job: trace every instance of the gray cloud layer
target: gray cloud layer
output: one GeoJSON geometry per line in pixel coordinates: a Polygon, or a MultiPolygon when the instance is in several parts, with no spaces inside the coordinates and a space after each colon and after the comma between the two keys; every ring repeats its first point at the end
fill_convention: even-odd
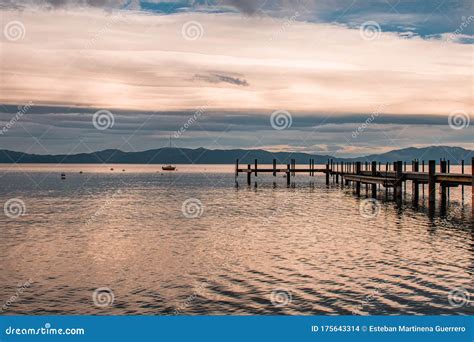
{"type": "MultiPolygon", "coordinates": [[[[474,133],[474,127],[470,126],[460,130],[454,130],[449,126],[447,117],[414,115],[410,116],[387,114],[380,115],[367,125],[368,114],[334,115],[319,113],[306,114],[292,113],[292,125],[287,129],[279,131],[272,128],[269,113],[227,113],[202,110],[199,116],[195,116],[196,112],[135,112],[112,110],[115,121],[113,127],[103,131],[97,130],[93,124],[93,115],[96,109],[33,106],[10,128],[0,136],[1,148],[42,154],[87,152],[109,148],[119,148],[126,151],[143,150],[166,146],[169,137],[183,127],[187,127],[173,142],[176,146],[193,148],[202,147],[217,149],[234,148],[261,148],[273,150],[302,151],[316,153],[331,153],[340,156],[353,156],[380,152],[412,146],[441,145],[461,146],[466,148],[473,149],[472,137],[474,133]],[[186,125],[192,117],[198,117],[191,124],[186,125]]],[[[0,129],[8,123],[19,110],[16,106],[3,106],[0,115],[0,129]]]]}

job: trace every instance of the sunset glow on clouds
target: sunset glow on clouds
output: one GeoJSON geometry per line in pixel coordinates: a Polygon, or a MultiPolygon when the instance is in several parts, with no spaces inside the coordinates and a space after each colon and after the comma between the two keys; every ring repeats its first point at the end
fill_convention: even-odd
{"type": "MultiPolygon", "coordinates": [[[[210,114],[183,136],[183,146],[210,144],[199,130],[209,124],[208,131],[227,132],[219,142],[225,147],[272,147],[314,151],[313,145],[323,149],[335,143],[322,138],[324,133],[306,140],[304,146],[292,145],[293,133],[286,130],[276,142],[270,127],[267,138],[258,145],[246,144],[234,135],[236,124],[226,121],[230,114],[246,116],[267,118],[274,110],[283,109],[290,112],[295,122],[293,129],[297,131],[298,121],[313,117],[316,121],[304,129],[323,128],[325,116],[366,116],[383,106],[382,114],[407,118],[416,115],[447,117],[452,111],[461,110],[471,117],[473,106],[472,72],[473,68],[473,50],[471,44],[461,44],[457,36],[470,37],[468,25],[456,34],[436,33],[442,38],[393,31],[365,32],[348,24],[311,20],[311,6],[284,8],[286,16],[257,15],[249,16],[236,11],[207,11],[175,10],[158,14],[160,2],[149,2],[153,11],[144,11],[131,1],[126,10],[106,10],[96,7],[71,7],[66,3],[59,8],[41,7],[36,4],[19,10],[6,5],[0,10],[3,29],[9,22],[20,22],[24,28],[24,37],[15,41],[3,35],[1,42],[0,103],[14,105],[32,102],[36,106],[57,106],[72,114],[80,109],[120,111],[140,125],[138,118],[157,111],[165,124],[153,133],[156,143],[183,124],[181,119],[173,124],[168,119],[182,113],[192,113],[204,105],[210,114]]],[[[472,132],[472,126],[461,132],[450,132],[440,143],[449,141],[464,147],[472,147],[473,143],[464,135],[472,132]]],[[[33,109],[30,118],[22,121],[34,131],[45,122],[33,109]]],[[[147,132],[136,144],[137,148],[152,148],[147,132]]],[[[343,153],[363,153],[368,146],[346,146],[343,153]]],[[[220,3],[220,9],[233,5],[237,10],[246,4],[229,1],[220,3]]],[[[91,136],[84,130],[73,135],[87,142],[91,136]]],[[[406,146],[380,146],[380,142],[373,141],[374,149],[388,149],[406,146]]],[[[7,147],[19,139],[12,131],[9,141],[3,137],[7,147]]],[[[428,126],[421,136],[431,136],[433,127],[428,126]]],[[[249,121],[248,131],[262,131],[249,121]]],[[[8,111],[2,111],[0,122],[8,120],[8,111]]],[[[334,140],[342,143],[340,135],[333,133],[334,140]]],[[[344,134],[350,137],[349,126],[344,134]]],[[[422,140],[411,144],[423,145],[422,140]]]]}
{"type": "MultiPolygon", "coordinates": [[[[325,24],[293,23],[267,18],[245,18],[236,14],[176,14],[164,16],[133,13],[104,15],[102,10],[69,12],[60,11],[23,12],[19,18],[26,28],[27,36],[20,42],[4,42],[2,77],[4,81],[1,99],[3,103],[20,103],[30,100],[39,104],[146,110],[188,110],[207,104],[212,109],[239,110],[271,110],[282,108],[291,111],[357,113],[373,111],[376,104],[387,103],[391,113],[448,115],[455,108],[466,108],[473,104],[469,86],[472,75],[472,46],[436,40],[402,39],[395,33],[384,33],[375,40],[364,40],[359,30],[325,24]],[[183,39],[182,28],[188,21],[195,21],[202,37],[192,40],[183,39]],[[225,82],[225,78],[245,80],[248,86],[225,82]]],[[[6,21],[18,18],[18,13],[6,13],[6,21]]]]}

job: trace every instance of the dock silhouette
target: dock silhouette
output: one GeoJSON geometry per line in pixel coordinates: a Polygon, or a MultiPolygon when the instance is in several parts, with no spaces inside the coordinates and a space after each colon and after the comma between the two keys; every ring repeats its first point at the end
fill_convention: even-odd
{"type": "Polygon", "coordinates": [[[464,186],[471,186],[471,196],[474,196],[474,158],[472,158],[470,174],[465,172],[465,164],[463,159],[461,163],[461,173],[450,173],[450,161],[440,160],[438,173],[436,170],[437,166],[436,160],[429,160],[427,164],[423,161],[413,160],[411,164],[411,171],[407,171],[407,164],[400,161],[385,164],[374,162],[335,162],[329,159],[324,167],[315,167],[314,159],[310,159],[307,167],[297,167],[294,158],[284,167],[277,167],[277,160],[273,158],[273,166],[269,168],[258,168],[258,160],[244,168],[240,167],[238,158],[235,163],[235,173],[236,185],[240,173],[246,174],[247,185],[251,187],[252,175],[256,176],[260,173],[270,173],[275,177],[280,173],[285,174],[287,187],[291,187],[291,179],[298,173],[306,173],[313,178],[316,173],[324,174],[326,185],[329,186],[331,181],[342,186],[354,186],[356,196],[361,196],[361,186],[365,184],[367,192],[369,187],[371,196],[376,199],[378,188],[393,189],[393,196],[396,201],[401,201],[407,186],[407,182],[411,183],[413,204],[418,204],[421,184],[424,194],[424,185],[428,186],[427,196],[430,212],[435,209],[437,186],[439,190],[441,207],[446,208],[450,188],[457,188],[461,185],[462,197],[464,201],[464,186]]]}

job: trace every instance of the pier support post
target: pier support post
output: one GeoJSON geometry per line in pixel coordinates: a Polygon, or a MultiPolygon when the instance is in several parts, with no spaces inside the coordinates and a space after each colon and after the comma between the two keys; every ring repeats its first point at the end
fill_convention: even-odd
{"type": "MultiPolygon", "coordinates": [[[[375,161],[373,161],[371,167],[372,176],[377,176],[377,162],[375,161]]],[[[377,184],[373,184],[371,185],[372,193],[372,198],[376,198],[377,194],[377,184]]]]}
{"type": "MultiPolygon", "coordinates": [[[[393,170],[395,173],[395,179],[396,177],[396,172],[397,166],[397,162],[393,162],[392,166],[393,170]]],[[[397,198],[397,188],[395,184],[394,183],[393,192],[394,198],[397,198]]]]}
{"type": "MultiPolygon", "coordinates": [[[[413,203],[416,207],[418,205],[419,197],[419,186],[418,181],[414,180],[413,182],[412,180],[412,189],[413,203]]],[[[414,160],[412,163],[412,171],[415,172],[419,172],[419,162],[418,160],[414,160]]]]}
{"type": "Polygon", "coordinates": [[[239,170],[238,172],[239,168],[239,159],[236,159],[235,170],[235,177],[237,180],[239,172],[239,170]]]}
{"type": "MultiPolygon", "coordinates": [[[[446,207],[447,199],[446,185],[443,181],[442,183],[441,181],[440,186],[441,204],[441,208],[445,208],[446,207]]],[[[440,163],[440,173],[445,174],[447,173],[447,164],[446,160],[442,160],[440,163]]]]}
{"type": "MultiPolygon", "coordinates": [[[[461,186],[461,192],[462,202],[464,205],[464,185],[461,186]]],[[[461,163],[461,172],[463,175],[465,171],[463,170],[465,169],[464,160],[462,160],[461,163]]]]}
{"type": "MultiPolygon", "coordinates": [[[[361,171],[361,162],[356,162],[356,169],[355,171],[356,175],[360,175],[361,171]]],[[[360,196],[360,191],[361,185],[360,181],[356,181],[356,194],[359,198],[360,196]]]]}
{"type": "Polygon", "coordinates": [[[258,163],[256,158],[255,160],[255,164],[254,162],[255,168],[255,175],[257,178],[257,167],[258,163]]]}
{"type": "Polygon", "coordinates": [[[329,185],[329,175],[330,177],[329,168],[329,160],[326,164],[326,185],[329,185]]]}
{"type": "MultiPolygon", "coordinates": [[[[333,172],[332,174],[333,168],[333,161],[334,160],[330,159],[330,165],[329,169],[330,167],[330,173],[332,179],[333,177],[333,172]]],[[[334,179],[333,180],[334,182],[334,179]]]]}
{"type": "MultiPolygon", "coordinates": [[[[425,195],[425,184],[423,181],[422,186],[422,197],[424,201],[425,195]]],[[[422,172],[425,173],[425,162],[426,161],[422,160],[422,172]]]]}
{"type": "Polygon", "coordinates": [[[287,178],[287,186],[289,187],[291,183],[291,171],[290,173],[291,168],[291,164],[287,164],[287,170],[286,174],[287,178]]]}
{"type": "Polygon", "coordinates": [[[395,196],[397,200],[401,200],[402,196],[402,192],[403,174],[403,165],[402,161],[397,161],[395,165],[396,167],[396,172],[395,191],[395,196]]]}
{"type": "MultiPolygon", "coordinates": [[[[447,199],[449,203],[450,200],[450,188],[448,185],[447,190],[447,199]]],[[[450,165],[450,160],[448,160],[447,163],[447,173],[448,173],[452,172],[449,170],[451,170],[450,165]]]]}
{"type": "Polygon", "coordinates": [[[247,169],[248,169],[247,174],[247,185],[250,186],[251,184],[251,164],[246,165],[248,166],[247,169]]]}
{"type": "Polygon", "coordinates": [[[428,165],[428,187],[429,205],[430,211],[434,210],[435,206],[436,190],[436,180],[435,175],[436,165],[436,161],[434,160],[429,160],[428,165]]]}
{"type": "Polygon", "coordinates": [[[276,177],[276,159],[273,159],[273,176],[276,177]]]}

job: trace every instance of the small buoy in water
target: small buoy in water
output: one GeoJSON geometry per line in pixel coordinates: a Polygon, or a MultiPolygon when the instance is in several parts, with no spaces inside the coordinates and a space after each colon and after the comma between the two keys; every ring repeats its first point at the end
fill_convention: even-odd
{"type": "Polygon", "coordinates": [[[124,170],[126,169],[122,169],[122,172],[126,171],[124,170]]]}
{"type": "Polygon", "coordinates": [[[66,174],[65,173],[61,173],[61,179],[64,179],[62,180],[66,179],[66,174]]]}
{"type": "Polygon", "coordinates": [[[111,171],[114,171],[114,168],[110,168],[111,171]]]}
{"type": "Polygon", "coordinates": [[[83,174],[83,171],[78,172],[81,174],[83,174]]]}

